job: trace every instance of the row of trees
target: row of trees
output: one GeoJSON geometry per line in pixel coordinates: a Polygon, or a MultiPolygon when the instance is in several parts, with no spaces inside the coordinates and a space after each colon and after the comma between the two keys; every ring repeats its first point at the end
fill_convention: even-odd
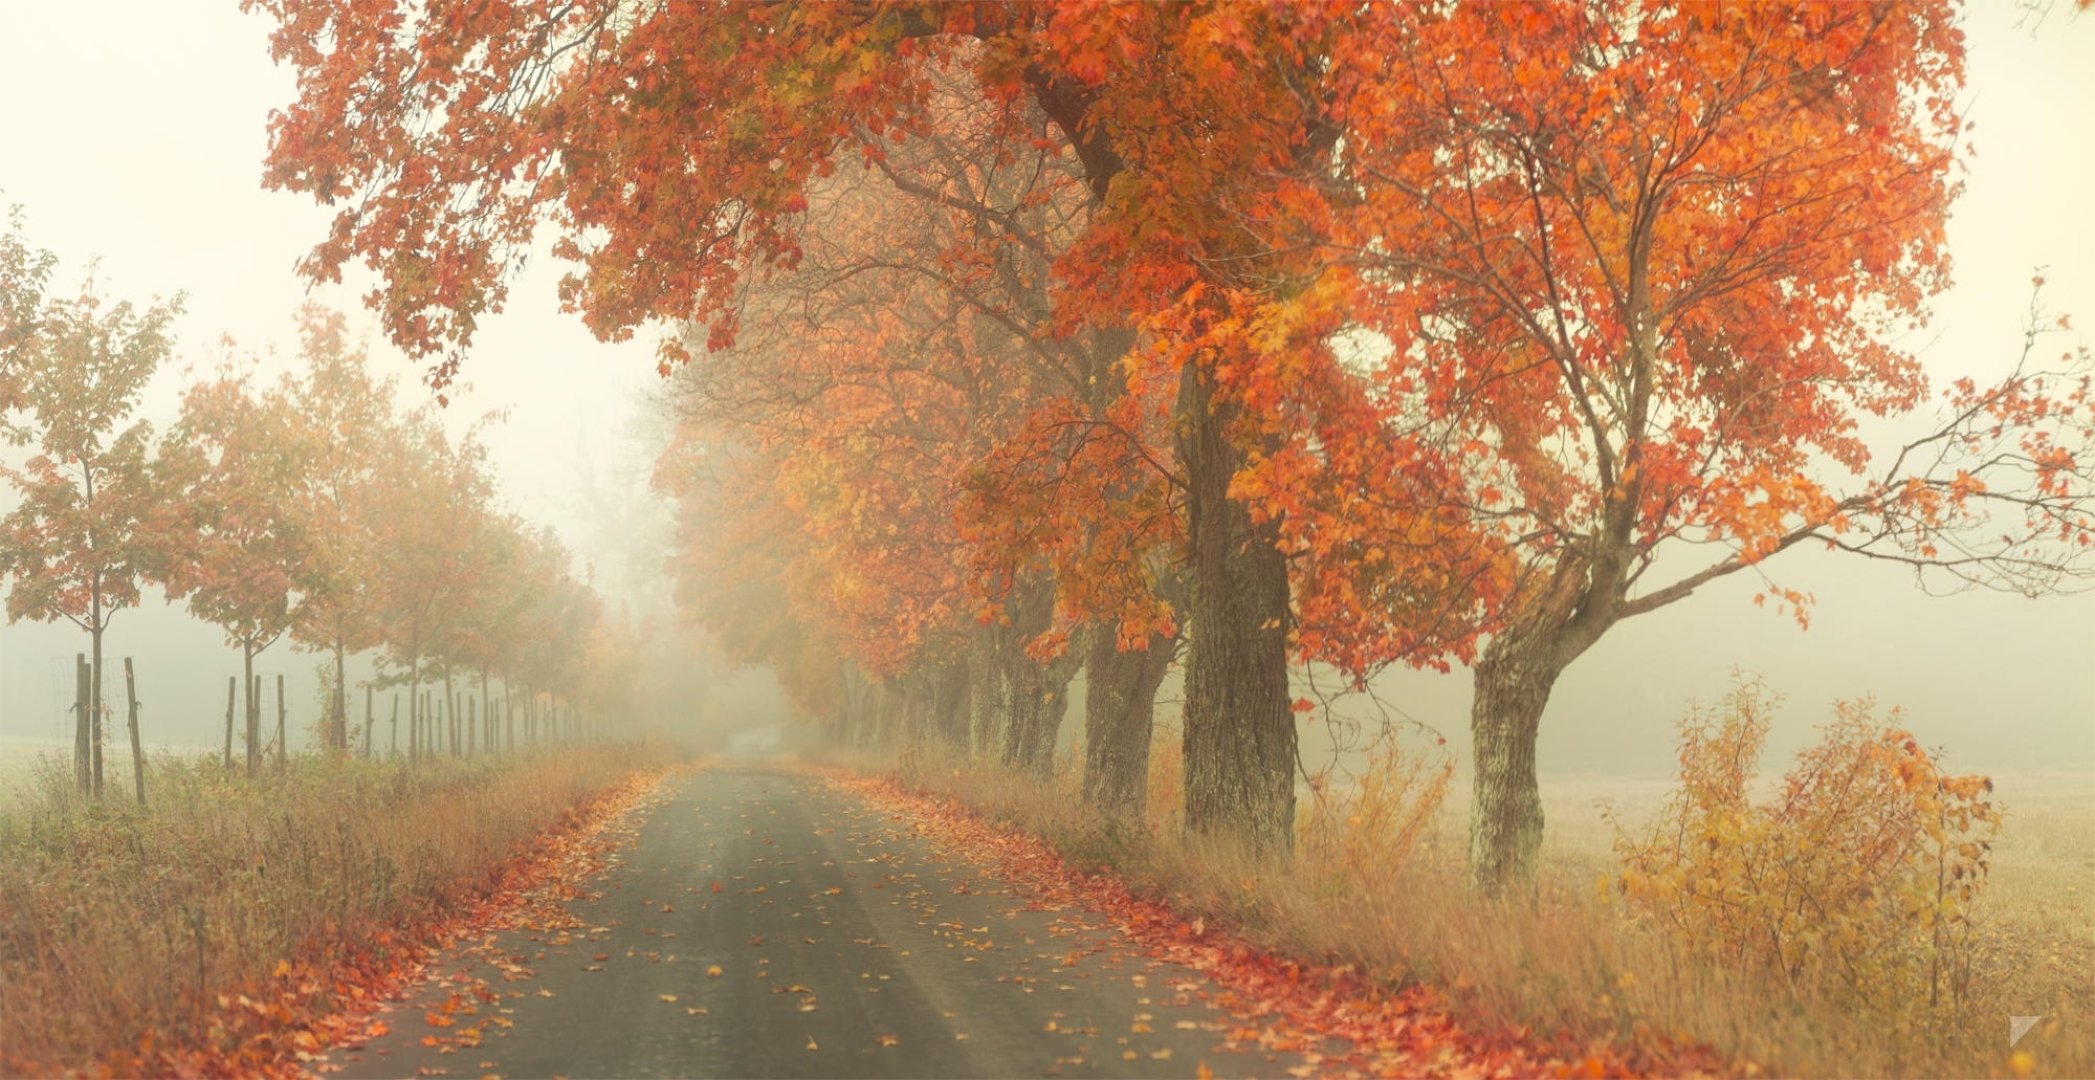
{"type": "MultiPolygon", "coordinates": [[[[450,437],[431,408],[401,410],[391,380],[376,379],[338,314],[311,305],[300,312],[300,366],[271,383],[231,360],[183,391],[178,418],[161,437],[136,413],[149,380],[173,352],[169,328],[181,302],[108,303],[91,277],[75,297],[50,293],[55,257],[24,239],[17,212],[0,238],[0,419],[9,442],[31,450],[21,467],[0,466],[21,501],[0,523],[0,580],[7,581],[9,619],[69,620],[86,632],[91,649],[81,729],[98,742],[105,637],[114,615],[139,603],[144,586],[156,585],[195,616],[221,629],[241,658],[246,771],[256,773],[264,744],[257,658],[281,641],[330,655],[333,665],[322,743],[331,752],[351,750],[348,659],[379,649],[376,686],[404,686],[409,701],[409,755],[496,744],[491,677],[503,680],[505,703],[521,691],[530,713],[569,716],[576,701],[607,694],[600,682],[640,630],[610,615],[551,530],[534,528],[499,506],[476,427],[461,438],[450,437]],[[461,730],[456,681],[477,679],[486,738],[461,730]],[[447,730],[439,730],[421,686],[441,682],[447,730]]],[[[224,760],[234,766],[234,713],[229,691],[224,760]]],[[[102,790],[98,754],[90,786],[102,790]]],[[[368,714],[362,748],[371,750],[368,714]]]]}
{"type": "MultiPolygon", "coordinates": [[[[663,5],[638,14],[612,0],[492,6],[467,17],[401,2],[381,29],[367,9],[251,0],[279,20],[272,49],[299,72],[299,98],[273,121],[268,181],[339,207],[306,272],[324,278],[355,258],[377,271],[388,334],[448,376],[543,221],[578,267],[561,296],[607,338],[662,320],[678,435],[657,476],[684,503],[686,600],[748,658],[774,664],[806,703],[858,728],[930,730],[1042,769],[1077,667],[1090,669],[1088,792],[1110,813],[1138,794],[1157,681],[1183,644],[1186,825],[1276,847],[1290,836],[1297,762],[1291,665],[1326,664],[1359,681],[1388,665],[1471,666],[1475,677],[1472,866],[1487,891],[1525,880],[1542,834],[1533,750],[1553,683],[1611,628],[1800,546],[1828,546],[1960,581],[2040,593],[2085,579],[2095,524],[2095,413],[2084,350],[2050,362],[2032,325],[2019,365],[1995,383],[1957,382],[1913,441],[1873,458],[1858,421],[1918,413],[1934,394],[1905,341],[1948,278],[1943,222],[1953,195],[1963,51],[1949,0],[1821,5],[1024,5],[906,2],[663,5]]],[[[1809,598],[1770,583],[1766,593],[1804,618],[1809,598]]]]}

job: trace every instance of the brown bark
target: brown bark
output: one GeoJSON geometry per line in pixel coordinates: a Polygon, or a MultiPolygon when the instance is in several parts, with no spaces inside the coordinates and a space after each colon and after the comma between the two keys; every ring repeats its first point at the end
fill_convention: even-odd
{"type": "Polygon", "coordinates": [[[973,755],[987,758],[1002,742],[1002,728],[1009,714],[1008,685],[1001,668],[1000,632],[994,627],[985,627],[970,636],[969,665],[974,673],[969,692],[969,734],[973,755]]]}
{"type": "Polygon", "coordinates": [[[1297,759],[1297,734],[1289,697],[1286,664],[1289,587],[1287,568],[1272,524],[1253,524],[1244,504],[1230,499],[1227,489],[1242,460],[1228,430],[1236,409],[1217,399],[1198,363],[1186,364],[1177,405],[1181,457],[1187,472],[1189,629],[1190,648],[1184,716],[1185,822],[1189,830],[1227,834],[1263,850],[1291,848],[1297,759]]]}
{"type": "Polygon", "coordinates": [[[1022,648],[1014,648],[1005,653],[1004,676],[1008,684],[1008,711],[1003,763],[1043,780],[1052,775],[1056,742],[1067,711],[1068,686],[1079,666],[1073,649],[1045,662],[1036,661],[1022,648]]]}
{"type": "Polygon", "coordinates": [[[1147,778],[1153,728],[1155,697],[1175,652],[1176,639],[1153,635],[1142,649],[1122,650],[1114,627],[1104,625],[1093,630],[1087,666],[1084,797],[1097,810],[1110,817],[1140,818],[1147,800],[1147,778]]]}

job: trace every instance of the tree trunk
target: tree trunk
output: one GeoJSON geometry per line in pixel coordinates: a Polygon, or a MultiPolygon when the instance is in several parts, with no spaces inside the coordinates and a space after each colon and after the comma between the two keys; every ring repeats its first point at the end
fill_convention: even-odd
{"type": "Polygon", "coordinates": [[[480,718],[478,710],[478,700],[468,691],[465,697],[466,708],[464,756],[473,757],[478,751],[478,730],[480,726],[480,718]]]}
{"type": "Polygon", "coordinates": [[[1045,663],[1036,661],[1022,648],[1013,648],[1006,653],[1005,676],[1009,686],[1009,709],[1003,759],[1006,766],[1018,769],[1042,781],[1053,774],[1055,746],[1067,711],[1067,691],[1078,667],[1073,649],[1045,663]]]}
{"type": "Polygon", "coordinates": [[[374,702],[374,688],[367,682],[366,689],[366,722],[363,736],[362,755],[364,759],[369,760],[373,754],[373,741],[375,721],[374,702]]]}
{"type": "MultiPolygon", "coordinates": [[[[103,635],[106,628],[103,611],[101,574],[97,571],[92,577],[91,669],[90,698],[92,765],[92,789],[94,797],[99,800],[104,795],[104,772],[103,763],[105,734],[104,729],[102,684],[104,672],[103,653],[103,635]]],[[[92,500],[92,489],[88,494],[92,500]]]]}
{"type": "Polygon", "coordinates": [[[143,808],[146,804],[142,744],[139,726],[139,703],[136,696],[134,671],[132,658],[126,656],[124,663],[128,707],[127,711],[130,740],[134,764],[134,788],[139,806],[143,808]]]}
{"type": "Polygon", "coordinates": [[[506,729],[505,748],[509,753],[514,754],[516,750],[516,730],[514,706],[508,677],[505,675],[503,705],[503,717],[506,729]]]}
{"type": "Polygon", "coordinates": [[[1155,696],[1172,660],[1176,639],[1153,635],[1142,650],[1121,650],[1115,626],[1101,625],[1093,629],[1087,671],[1085,768],[1082,791],[1087,802],[1107,816],[1140,820],[1147,802],[1147,777],[1153,727],[1155,696]]]}
{"type": "Polygon", "coordinates": [[[1230,498],[1227,490],[1242,458],[1228,431],[1236,410],[1217,400],[1197,362],[1185,364],[1177,407],[1181,457],[1187,471],[1189,639],[1184,717],[1185,821],[1188,830],[1228,834],[1261,849],[1287,851],[1292,845],[1298,735],[1289,697],[1286,665],[1289,592],[1287,568],[1273,524],[1253,524],[1245,505],[1230,498]]]}
{"type": "Polygon", "coordinates": [[[236,683],[238,676],[228,676],[228,699],[226,709],[224,766],[229,772],[234,766],[232,752],[234,733],[235,707],[237,696],[236,683]]]}
{"type": "Polygon", "coordinates": [[[969,693],[974,677],[969,665],[963,657],[959,662],[948,663],[937,670],[934,708],[934,728],[941,742],[953,749],[964,753],[968,747],[968,713],[969,693]]]}
{"type": "Polygon", "coordinates": [[[1475,885],[1487,895],[1500,895],[1532,887],[1535,857],[1543,836],[1544,818],[1535,768],[1535,751],[1540,719],[1562,667],[1549,662],[1545,649],[1524,646],[1518,639],[1494,640],[1485,650],[1474,672],[1475,694],[1472,713],[1474,772],[1471,842],[1472,875],[1475,885]]]}
{"type": "Polygon", "coordinates": [[[334,645],[336,699],[333,705],[333,714],[330,721],[329,736],[329,750],[339,753],[347,753],[347,704],[345,647],[341,638],[337,636],[334,645]]]}
{"type": "Polygon", "coordinates": [[[92,766],[92,793],[98,801],[104,794],[104,747],[105,735],[103,717],[102,681],[104,668],[102,643],[103,629],[100,618],[99,575],[96,575],[96,621],[91,631],[91,648],[90,703],[92,766]]]}
{"type": "Polygon", "coordinates": [[[969,708],[972,752],[979,757],[988,757],[1001,746],[1002,726],[1009,716],[1008,685],[1001,664],[1000,634],[995,628],[985,627],[971,634],[969,664],[972,671],[969,708]]]}
{"type": "Polygon", "coordinates": [[[446,748],[453,757],[460,756],[461,746],[460,736],[461,716],[459,709],[459,697],[454,686],[451,670],[447,664],[444,674],[444,685],[446,733],[446,748]]]}
{"type": "Polygon", "coordinates": [[[392,703],[390,753],[393,757],[398,755],[398,748],[399,696],[397,692],[393,696],[392,703]]]}
{"type": "Polygon", "coordinates": [[[282,773],[288,770],[287,705],[285,698],[285,676],[280,673],[276,677],[276,685],[278,708],[277,743],[278,749],[278,772],[282,773]]]}
{"type": "Polygon", "coordinates": [[[417,652],[418,642],[410,641],[410,677],[408,687],[409,729],[409,750],[408,755],[410,762],[418,760],[420,748],[419,743],[421,708],[419,681],[419,661],[417,652]]]}
{"type": "Polygon", "coordinates": [[[243,643],[243,681],[245,689],[246,776],[251,779],[257,775],[259,767],[260,737],[260,727],[259,690],[253,668],[254,647],[251,640],[243,643]]]}
{"type": "Polygon", "coordinates": [[[91,694],[89,683],[91,670],[85,653],[77,653],[76,658],[76,698],[75,702],[76,724],[74,756],[76,788],[84,796],[92,790],[91,724],[89,717],[91,694]]]}

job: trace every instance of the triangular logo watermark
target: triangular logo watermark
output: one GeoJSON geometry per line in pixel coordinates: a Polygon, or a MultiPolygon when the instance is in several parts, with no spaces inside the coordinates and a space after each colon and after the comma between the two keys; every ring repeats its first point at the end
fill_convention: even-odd
{"type": "Polygon", "coordinates": [[[2033,1028],[2044,1017],[2040,1016],[2010,1016],[2009,1044],[2010,1049],[2033,1028]]]}

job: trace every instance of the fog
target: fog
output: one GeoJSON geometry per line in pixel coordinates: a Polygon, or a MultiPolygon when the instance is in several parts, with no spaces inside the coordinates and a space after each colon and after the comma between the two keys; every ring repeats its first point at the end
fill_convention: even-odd
{"type": "MultiPolygon", "coordinates": [[[[23,205],[28,236],[64,259],[54,288],[71,288],[93,257],[112,296],[187,293],[175,362],[157,376],[142,413],[164,430],[189,367],[211,368],[227,334],[244,350],[287,352],[295,343],[292,314],[309,297],[351,313],[378,360],[416,398],[418,366],[387,347],[357,301],[368,280],[309,290],[292,268],[331,216],[304,196],[264,193],[258,183],[269,109],[292,100],[292,80],[267,59],[266,22],[219,3],[10,5],[0,12],[0,203],[23,205]]],[[[1759,673],[1788,700],[1770,749],[1783,753],[1805,741],[1835,699],[1869,695],[1906,709],[1913,730],[1964,769],[2095,772],[2095,594],[2030,599],[1982,592],[1928,597],[1899,569],[1801,551],[1769,567],[1774,581],[1816,596],[1810,630],[1749,601],[1764,582],[1743,573],[1614,630],[1559,683],[1540,737],[1543,775],[1652,776],[1671,764],[1673,722],[1690,700],[1717,698],[1734,666],[1759,673]]],[[[2095,18],[2055,15],[2037,31],[2018,23],[2020,6],[1996,2],[1970,10],[1969,114],[1977,124],[1966,190],[1949,227],[1958,285],[1936,302],[1937,324],[1921,356],[1937,380],[2002,373],[2014,359],[2033,266],[2046,266],[2048,306],[2095,326],[2095,201],[2087,197],[2095,144],[2069,135],[2095,88],[2095,18]]],[[[446,416],[458,429],[491,410],[504,416],[485,436],[504,501],[530,521],[554,525],[611,601],[667,614],[667,582],[658,572],[667,519],[644,485],[656,438],[642,398],[657,378],[651,339],[605,346],[555,304],[557,264],[542,257],[513,284],[508,313],[485,320],[446,416]]],[[[107,654],[136,659],[149,744],[211,747],[222,737],[225,681],[239,663],[218,632],[149,595],[143,607],[114,618],[107,654]]],[[[0,628],[0,740],[62,739],[70,734],[71,659],[87,642],[71,625],[21,623],[0,628]]],[[[1386,701],[1461,744],[1466,735],[1469,679],[1455,674],[1392,673],[1377,685],[1386,701]]],[[[780,704],[763,677],[721,673],[715,708],[728,723],[773,724],[780,704]]],[[[316,713],[316,656],[283,643],[264,654],[257,671],[288,675],[294,732],[316,713]]],[[[0,490],[0,513],[17,497],[0,490]]]]}

